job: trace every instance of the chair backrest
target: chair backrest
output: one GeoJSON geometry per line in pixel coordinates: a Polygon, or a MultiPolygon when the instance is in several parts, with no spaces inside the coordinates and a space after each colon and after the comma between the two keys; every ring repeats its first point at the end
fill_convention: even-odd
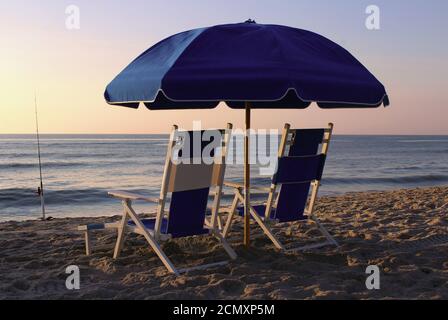
{"type": "Polygon", "coordinates": [[[275,192],[278,185],[280,188],[275,206],[275,211],[272,218],[279,220],[281,222],[287,222],[301,220],[305,219],[305,208],[309,197],[311,185],[313,184],[313,195],[310,201],[308,213],[312,210],[322,176],[333,128],[331,123],[327,129],[291,129],[286,124],[280,148],[277,170],[276,174],[273,176],[271,192],[275,192]]]}
{"type": "MultiPolygon", "coordinates": [[[[230,123],[225,130],[189,131],[180,131],[175,127],[171,136],[163,179],[159,209],[156,225],[156,234],[160,233],[160,222],[165,216],[164,208],[169,193],[172,193],[168,212],[168,223],[166,232],[174,237],[190,236],[204,233],[204,225],[209,195],[211,188],[222,188],[225,171],[225,158],[227,154],[232,126],[230,123]]],[[[216,197],[221,197],[221,190],[216,193],[216,197]]],[[[211,219],[216,219],[215,213],[211,219]]]]}

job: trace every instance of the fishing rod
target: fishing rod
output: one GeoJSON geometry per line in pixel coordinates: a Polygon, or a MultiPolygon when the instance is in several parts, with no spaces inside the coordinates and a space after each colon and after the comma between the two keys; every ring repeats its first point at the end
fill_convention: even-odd
{"type": "Polygon", "coordinates": [[[42,217],[41,219],[44,221],[46,220],[45,203],[44,190],[42,172],[41,152],[40,145],[40,139],[39,128],[38,117],[37,96],[35,93],[35,107],[36,129],[36,135],[38,147],[38,159],[39,165],[40,181],[40,185],[38,188],[37,193],[40,197],[41,201],[42,217]]]}

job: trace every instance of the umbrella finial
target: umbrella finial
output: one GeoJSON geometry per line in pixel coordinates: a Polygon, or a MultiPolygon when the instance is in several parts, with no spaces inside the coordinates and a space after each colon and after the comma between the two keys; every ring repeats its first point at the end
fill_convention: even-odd
{"type": "Polygon", "coordinates": [[[245,23],[254,24],[256,24],[256,21],[251,19],[247,19],[249,20],[245,21],[245,23]]]}

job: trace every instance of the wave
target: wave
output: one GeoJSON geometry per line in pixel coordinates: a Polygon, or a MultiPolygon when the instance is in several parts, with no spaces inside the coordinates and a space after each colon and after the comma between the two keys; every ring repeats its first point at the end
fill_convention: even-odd
{"type": "Polygon", "coordinates": [[[98,147],[96,146],[107,147],[114,147],[121,144],[124,148],[128,148],[134,146],[153,146],[151,147],[158,146],[166,146],[168,141],[159,140],[161,141],[155,140],[150,141],[142,140],[131,140],[127,141],[113,140],[108,140],[104,141],[100,140],[91,140],[87,143],[79,140],[74,140],[69,142],[65,142],[57,140],[55,141],[40,142],[43,149],[47,148],[47,147],[64,149],[65,148],[72,148],[81,146],[98,147]]]}
{"type": "MultiPolygon", "coordinates": [[[[415,185],[429,183],[437,183],[448,182],[448,175],[439,174],[439,175],[432,174],[392,176],[382,177],[371,177],[349,176],[345,177],[335,176],[327,176],[324,175],[322,182],[326,185],[339,186],[343,187],[346,185],[377,185],[381,184],[390,185],[397,185],[405,187],[408,185],[415,185]]],[[[251,184],[254,185],[269,187],[271,181],[270,177],[255,177],[251,179],[251,184]]],[[[232,182],[242,183],[241,179],[236,178],[228,180],[232,182]]]]}
{"type": "Polygon", "coordinates": [[[109,152],[111,153],[96,153],[93,152],[89,153],[76,153],[63,155],[61,154],[57,154],[57,156],[64,156],[70,158],[74,158],[78,159],[82,158],[87,159],[104,158],[108,159],[113,158],[126,158],[126,155],[123,155],[115,153],[109,152]]]}
{"type": "MultiPolygon", "coordinates": [[[[88,167],[96,167],[99,165],[107,165],[117,167],[121,166],[125,168],[143,165],[144,166],[159,165],[163,165],[163,159],[154,158],[148,157],[142,157],[136,160],[132,161],[126,160],[125,157],[116,157],[112,158],[110,157],[103,161],[98,161],[98,158],[87,159],[91,161],[79,162],[42,162],[42,168],[45,169],[71,168],[88,167]]],[[[0,169],[34,169],[39,167],[37,161],[32,163],[26,162],[0,163],[0,169]]],[[[80,157],[72,157],[75,158],[82,158],[80,157]]]]}
{"type": "MultiPolygon", "coordinates": [[[[350,190],[345,186],[372,186],[385,185],[402,187],[435,184],[439,184],[448,182],[448,175],[412,175],[408,176],[382,177],[328,177],[323,179],[323,186],[328,185],[332,186],[330,189],[338,188],[350,190]]],[[[56,190],[52,190],[48,188],[45,193],[46,204],[57,206],[72,206],[90,204],[100,205],[102,203],[115,201],[106,194],[111,189],[102,188],[68,189],[56,190]]],[[[27,188],[11,188],[7,189],[0,189],[0,210],[10,208],[38,207],[40,204],[40,199],[37,195],[35,189],[27,188]]],[[[149,189],[132,189],[130,191],[153,197],[158,197],[158,191],[156,187],[149,189]]],[[[257,177],[252,180],[252,185],[266,186],[270,186],[270,179],[257,177]]],[[[232,200],[235,195],[229,190],[225,190],[223,197],[223,204],[226,204],[232,200]]],[[[251,195],[254,201],[267,199],[266,193],[255,192],[251,195]]],[[[235,183],[239,179],[231,179],[235,183]]]]}
{"type": "Polygon", "coordinates": [[[400,140],[397,142],[406,143],[438,143],[443,142],[441,143],[448,142],[448,140],[446,139],[416,139],[412,140],[400,140]]]}
{"type": "MultiPolygon", "coordinates": [[[[47,205],[66,205],[89,204],[116,201],[106,194],[112,189],[98,188],[88,188],[84,189],[69,189],[57,190],[45,189],[45,201],[47,205]]],[[[40,198],[36,193],[36,189],[26,188],[12,188],[8,189],[0,189],[0,209],[29,207],[33,206],[40,207],[40,198]]],[[[159,190],[143,189],[134,189],[129,191],[152,197],[157,197],[159,190]]],[[[234,193],[228,192],[221,197],[225,203],[233,199],[234,193]]],[[[266,197],[266,195],[255,193],[251,196],[255,199],[262,197],[266,197]]],[[[212,199],[212,194],[209,198],[212,199]]]]}
{"type": "MultiPolygon", "coordinates": [[[[107,189],[96,189],[90,188],[88,189],[77,189],[55,190],[49,189],[45,190],[45,202],[49,205],[69,205],[81,203],[96,203],[110,199],[107,194],[107,189]]],[[[0,189],[0,209],[4,209],[13,207],[17,207],[40,206],[40,199],[35,189],[27,188],[11,188],[9,189],[0,189]]]]}
{"type": "MultiPolygon", "coordinates": [[[[48,162],[42,164],[43,169],[44,168],[62,168],[71,167],[82,166],[87,164],[89,163],[75,162],[48,162]]],[[[14,163],[0,164],[0,169],[31,169],[39,167],[37,162],[34,163],[14,163]]]]}
{"type": "Polygon", "coordinates": [[[430,174],[426,175],[414,175],[402,176],[380,177],[333,177],[323,178],[323,183],[328,184],[362,184],[366,185],[371,184],[395,184],[399,185],[414,184],[436,182],[448,182],[448,175],[433,175],[430,174]]]}
{"type": "MultiPolygon", "coordinates": [[[[95,136],[89,137],[65,137],[67,138],[57,136],[53,137],[45,137],[45,135],[41,135],[40,140],[42,142],[66,141],[83,142],[88,142],[93,141],[97,142],[108,141],[118,141],[118,142],[122,141],[126,142],[131,141],[166,141],[169,139],[169,135],[156,137],[150,138],[152,137],[128,137],[118,138],[120,137],[115,138],[99,137],[95,136]]],[[[28,142],[33,144],[37,143],[35,135],[27,137],[11,137],[5,136],[0,134],[0,140],[3,142],[28,142]]]]}

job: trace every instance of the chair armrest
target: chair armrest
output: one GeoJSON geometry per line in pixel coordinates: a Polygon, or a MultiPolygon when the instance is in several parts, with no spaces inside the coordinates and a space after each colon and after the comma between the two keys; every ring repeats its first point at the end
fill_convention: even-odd
{"type": "MultiPolygon", "coordinates": [[[[224,182],[224,184],[225,186],[237,189],[244,189],[244,185],[240,183],[226,182],[224,182]]],[[[270,192],[270,188],[268,187],[263,187],[250,185],[250,189],[257,190],[261,191],[270,192]]]]}
{"type": "Polygon", "coordinates": [[[119,222],[116,222],[112,223],[104,223],[92,224],[82,225],[78,226],[77,230],[80,231],[87,231],[98,230],[111,229],[115,229],[119,228],[120,224],[119,222]]]}
{"type": "Polygon", "coordinates": [[[240,183],[224,182],[224,186],[226,186],[232,188],[239,189],[243,189],[244,187],[244,185],[240,183]]]}
{"type": "Polygon", "coordinates": [[[159,202],[159,199],[148,197],[143,196],[135,193],[133,193],[122,191],[111,191],[107,193],[109,194],[108,195],[115,198],[123,200],[139,200],[148,202],[157,203],[159,202]]]}
{"type": "Polygon", "coordinates": [[[222,207],[224,208],[220,208],[218,212],[218,214],[225,213],[232,213],[232,211],[230,207],[222,207]]]}

